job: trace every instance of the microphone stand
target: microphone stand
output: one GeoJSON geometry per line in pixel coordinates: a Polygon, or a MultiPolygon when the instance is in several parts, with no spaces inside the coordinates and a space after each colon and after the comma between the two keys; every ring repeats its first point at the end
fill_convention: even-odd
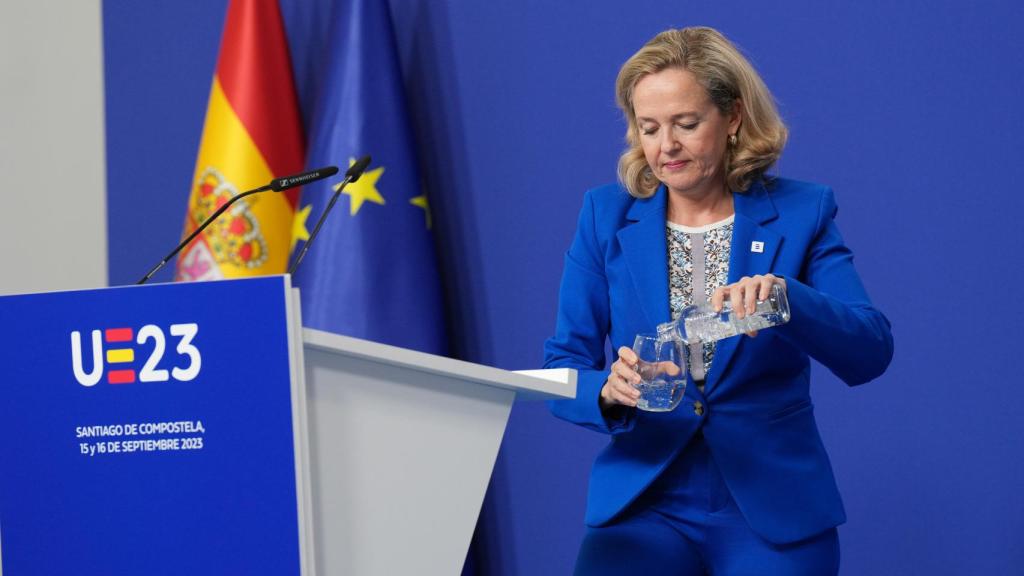
{"type": "Polygon", "coordinates": [[[317,236],[328,214],[332,209],[344,188],[349,184],[357,181],[369,165],[371,161],[370,155],[365,155],[354,163],[348,170],[343,181],[338,185],[327,206],[318,220],[309,238],[292,264],[289,268],[287,273],[292,276],[317,236]]]}
{"type": "MultiPolygon", "coordinates": [[[[294,187],[324,179],[337,173],[338,169],[334,166],[327,166],[319,169],[272,180],[269,184],[244,192],[232,197],[212,214],[195,230],[184,239],[177,246],[143,277],[135,284],[140,285],[146,283],[155,273],[161,269],[178,253],[234,203],[242,198],[253,194],[270,190],[281,192],[294,187]]],[[[354,170],[360,166],[359,173],[364,169],[369,162],[369,157],[365,157],[366,163],[362,164],[362,160],[348,170],[346,177],[352,176],[354,170]]],[[[355,174],[351,181],[358,179],[359,174],[355,174]]]]}
{"type": "Polygon", "coordinates": [[[289,268],[287,273],[292,276],[300,263],[317,236],[324,222],[327,215],[333,207],[345,186],[359,178],[357,176],[354,178],[346,175],[345,179],[339,184],[335,192],[332,196],[327,206],[321,215],[316,224],[313,231],[311,232],[309,240],[305,243],[295,260],[289,268]]]}
{"type": "Polygon", "coordinates": [[[178,253],[234,203],[244,197],[257,193],[272,190],[272,185],[268,184],[255,189],[244,192],[232,197],[231,199],[219,208],[188,236],[182,241],[177,246],[143,277],[135,284],[139,285],[146,283],[155,273],[161,269],[178,253]]]}

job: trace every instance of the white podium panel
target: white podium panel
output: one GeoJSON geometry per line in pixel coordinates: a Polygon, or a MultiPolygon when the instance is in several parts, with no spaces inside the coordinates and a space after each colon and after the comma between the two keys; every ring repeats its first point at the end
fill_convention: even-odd
{"type": "Polygon", "coordinates": [[[575,372],[563,370],[520,374],[308,329],[304,331],[311,484],[317,573],[323,576],[346,575],[458,575],[462,568],[512,404],[517,396],[535,399],[575,396],[575,372]]]}

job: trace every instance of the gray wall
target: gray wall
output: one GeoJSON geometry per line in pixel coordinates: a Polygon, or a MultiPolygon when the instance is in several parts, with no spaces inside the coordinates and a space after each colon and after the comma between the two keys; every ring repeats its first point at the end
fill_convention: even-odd
{"type": "Polygon", "coordinates": [[[42,2],[27,0],[5,0],[0,7],[0,153],[0,294],[106,286],[107,282],[105,165],[101,11],[100,0],[61,0],[42,2]]]}

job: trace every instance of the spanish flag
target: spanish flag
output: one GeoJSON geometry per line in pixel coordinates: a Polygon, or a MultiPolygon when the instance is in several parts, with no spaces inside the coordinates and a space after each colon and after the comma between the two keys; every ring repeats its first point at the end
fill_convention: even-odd
{"type": "MultiPolygon", "coordinates": [[[[272,179],[301,171],[304,165],[303,138],[286,36],[277,0],[230,0],[200,145],[187,212],[183,237],[194,230],[214,211],[235,195],[266,184],[272,179]]],[[[299,190],[294,189],[286,193],[266,193],[250,196],[239,201],[185,248],[176,265],[176,280],[191,281],[282,273],[286,270],[291,243],[294,211],[299,190]]]]}

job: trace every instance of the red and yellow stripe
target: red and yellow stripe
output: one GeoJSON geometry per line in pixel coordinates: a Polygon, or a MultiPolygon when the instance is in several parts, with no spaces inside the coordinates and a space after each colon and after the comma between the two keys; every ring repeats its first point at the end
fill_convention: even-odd
{"type": "MultiPolygon", "coordinates": [[[[211,213],[232,195],[264,185],[272,179],[301,171],[304,163],[303,137],[286,37],[277,0],[230,0],[194,175],[184,234],[189,234],[211,213]]],[[[189,246],[177,262],[177,279],[197,279],[275,274],[286,270],[291,240],[293,218],[298,189],[283,194],[267,192],[240,200],[189,246]]]]}

